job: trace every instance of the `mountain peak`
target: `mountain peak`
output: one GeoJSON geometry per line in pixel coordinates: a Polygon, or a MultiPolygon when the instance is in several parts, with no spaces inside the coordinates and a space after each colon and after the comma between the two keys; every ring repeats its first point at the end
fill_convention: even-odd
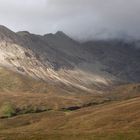
{"type": "Polygon", "coordinates": [[[57,37],[62,38],[69,38],[69,36],[65,34],[65,33],[61,31],[57,31],[55,34],[51,33],[47,34],[44,35],[45,38],[51,38],[49,37],[54,38],[52,37],[57,38],[55,37],[59,38],[57,37]]]}
{"type": "Polygon", "coordinates": [[[0,40],[11,41],[12,40],[16,40],[17,36],[16,33],[6,27],[2,25],[0,25],[0,40]]]}
{"type": "Polygon", "coordinates": [[[6,27],[2,25],[0,25],[0,33],[4,32],[2,33],[8,33],[12,32],[15,33],[6,27]]]}
{"type": "Polygon", "coordinates": [[[27,31],[20,31],[16,33],[19,35],[23,35],[21,36],[28,35],[31,33],[27,31]]]}
{"type": "Polygon", "coordinates": [[[0,25],[0,29],[9,29],[3,25],[0,25]]]}
{"type": "Polygon", "coordinates": [[[57,36],[68,37],[68,35],[67,35],[62,31],[58,31],[54,34],[57,36]]]}
{"type": "Polygon", "coordinates": [[[56,34],[61,35],[67,35],[62,31],[58,31],[54,34],[58,35],[56,34]]]}

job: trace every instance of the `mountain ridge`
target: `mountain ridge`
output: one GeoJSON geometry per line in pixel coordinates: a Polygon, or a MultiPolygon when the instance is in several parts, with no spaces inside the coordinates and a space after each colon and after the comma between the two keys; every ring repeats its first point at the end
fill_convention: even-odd
{"type": "Polygon", "coordinates": [[[90,44],[90,42],[81,44],[72,39],[64,33],[60,31],[54,34],[41,35],[37,35],[30,33],[27,31],[21,31],[16,33],[3,26],[0,26],[0,65],[3,67],[7,67],[13,70],[22,74],[28,75],[34,78],[40,79],[47,82],[60,82],[69,86],[73,86],[87,91],[94,91],[94,89],[106,86],[111,86],[114,84],[124,83],[139,82],[140,80],[138,76],[140,72],[140,68],[139,63],[140,58],[139,51],[136,53],[134,46],[135,46],[137,42],[132,43],[128,43],[115,41],[104,42],[100,41],[99,43],[95,42],[90,44]],[[125,65],[127,58],[129,60],[126,66],[125,65]]]}

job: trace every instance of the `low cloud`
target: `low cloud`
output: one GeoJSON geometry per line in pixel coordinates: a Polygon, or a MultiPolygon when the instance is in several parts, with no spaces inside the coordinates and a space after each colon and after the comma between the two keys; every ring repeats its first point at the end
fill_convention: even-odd
{"type": "Polygon", "coordinates": [[[26,0],[22,1],[16,0],[0,0],[0,23],[10,28],[15,31],[24,30],[28,30],[31,32],[39,34],[45,34],[51,32],[55,32],[59,30],[63,31],[69,35],[77,39],[82,39],[105,38],[112,38],[119,37],[117,38],[127,37],[140,38],[140,27],[139,29],[140,21],[140,1],[138,0],[79,0],[41,0],[37,1],[33,0],[26,0]]]}

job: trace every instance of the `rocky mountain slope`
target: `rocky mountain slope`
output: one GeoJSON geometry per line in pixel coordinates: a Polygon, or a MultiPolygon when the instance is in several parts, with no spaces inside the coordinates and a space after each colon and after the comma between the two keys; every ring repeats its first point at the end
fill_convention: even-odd
{"type": "Polygon", "coordinates": [[[139,43],[131,42],[122,42],[115,40],[106,42],[102,41],[87,42],[82,44],[75,41],[62,32],[59,31],[55,34],[48,34],[43,36],[39,35],[35,35],[30,33],[26,31],[16,33],[3,26],[0,26],[0,66],[8,68],[24,75],[28,75],[34,78],[43,80],[47,82],[58,83],[62,83],[68,86],[76,87],[87,91],[91,91],[97,88],[108,86],[115,84],[123,83],[140,82],[139,74],[140,76],[140,50],[134,47],[139,43]]]}
{"type": "Polygon", "coordinates": [[[92,54],[95,58],[98,61],[104,65],[105,65],[105,68],[103,69],[102,70],[112,74],[116,77],[124,81],[132,82],[136,82],[136,83],[140,81],[140,45],[138,40],[134,41],[135,40],[131,41],[115,40],[109,40],[103,41],[99,40],[101,41],[93,41],[84,43],[84,49],[92,53],[92,54]]]}

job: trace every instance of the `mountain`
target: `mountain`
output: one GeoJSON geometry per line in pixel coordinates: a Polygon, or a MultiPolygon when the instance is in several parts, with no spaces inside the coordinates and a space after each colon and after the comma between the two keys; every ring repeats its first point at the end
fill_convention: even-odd
{"type": "Polygon", "coordinates": [[[127,42],[118,40],[100,41],[93,41],[84,43],[80,43],[72,39],[63,32],[59,31],[55,34],[47,34],[43,36],[39,35],[32,34],[27,31],[22,31],[16,33],[3,26],[0,26],[0,66],[19,73],[25,75],[50,83],[57,84],[61,83],[70,87],[75,87],[92,93],[96,89],[100,89],[104,87],[108,87],[116,84],[127,83],[140,82],[140,51],[138,48],[139,41],[135,41],[127,42]]]}
{"type": "Polygon", "coordinates": [[[3,26],[0,26],[0,140],[42,140],[46,139],[51,140],[65,139],[72,140],[86,140],[93,139],[97,140],[132,139],[136,140],[140,139],[140,129],[139,120],[140,113],[139,109],[140,103],[140,40],[120,40],[116,39],[112,40],[93,40],[82,43],[76,41],[60,31],[54,34],[38,35],[32,34],[27,31],[22,31],[16,33],[3,26]]]}

